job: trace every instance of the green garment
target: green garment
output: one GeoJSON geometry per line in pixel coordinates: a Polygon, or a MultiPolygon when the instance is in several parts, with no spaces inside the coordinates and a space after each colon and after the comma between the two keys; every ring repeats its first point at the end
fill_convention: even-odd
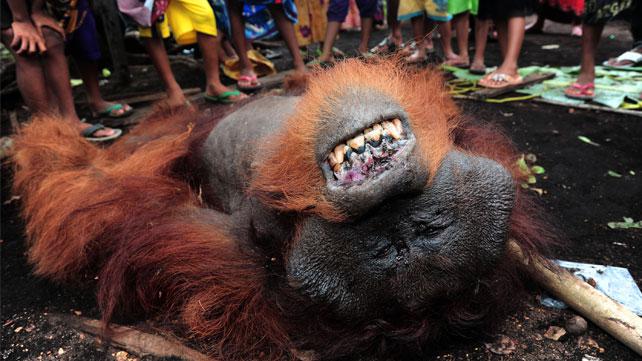
{"type": "Polygon", "coordinates": [[[455,15],[459,14],[463,12],[470,11],[471,14],[476,15],[478,10],[478,0],[448,0],[448,13],[451,15],[455,15]]]}

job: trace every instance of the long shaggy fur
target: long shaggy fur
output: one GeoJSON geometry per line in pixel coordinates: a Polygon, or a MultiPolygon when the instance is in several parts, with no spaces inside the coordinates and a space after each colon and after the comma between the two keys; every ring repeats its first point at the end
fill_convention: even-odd
{"type": "MultiPolygon", "coordinates": [[[[266,265],[265,255],[234,238],[225,215],[213,210],[218,206],[202,204],[198,180],[190,175],[199,159],[194,159],[195,150],[222,115],[181,113],[172,115],[155,115],[108,149],[100,149],[79,137],[75,128],[58,118],[37,118],[27,125],[16,139],[14,191],[22,196],[30,260],[37,274],[58,281],[69,281],[86,272],[98,274],[98,301],[107,322],[116,312],[165,320],[172,330],[196,341],[213,355],[226,360],[277,360],[293,358],[293,350],[315,349],[320,359],[335,359],[357,352],[407,353],[422,352],[426,343],[447,334],[468,335],[469,328],[498,319],[506,303],[514,303],[512,295],[519,278],[513,261],[507,256],[497,268],[497,274],[479,280],[476,293],[437,303],[424,319],[401,313],[395,320],[374,320],[364,324],[348,325],[328,317],[328,312],[310,307],[284,286],[285,282],[266,265]]],[[[320,193],[322,179],[312,156],[315,120],[323,106],[331,104],[342,89],[350,85],[376,88],[390,95],[407,110],[427,165],[433,175],[445,153],[453,147],[492,158],[514,171],[518,193],[509,234],[531,252],[541,252],[545,242],[543,228],[534,221],[532,204],[518,186],[519,176],[515,167],[516,154],[510,142],[498,132],[461,123],[455,105],[443,94],[441,77],[428,73],[410,74],[391,63],[369,64],[347,62],[328,72],[312,78],[300,106],[269,151],[272,157],[269,166],[261,167],[250,191],[268,205],[286,211],[317,214],[330,220],[344,218],[320,193]]],[[[278,253],[284,245],[273,245],[278,253]]]]}

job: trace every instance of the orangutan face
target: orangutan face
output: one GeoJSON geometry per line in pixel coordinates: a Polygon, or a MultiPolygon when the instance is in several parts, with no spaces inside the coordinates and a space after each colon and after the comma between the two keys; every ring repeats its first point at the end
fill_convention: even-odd
{"type": "Polygon", "coordinates": [[[420,314],[437,298],[457,293],[468,287],[474,289],[476,280],[491,269],[503,253],[514,196],[513,181],[508,171],[495,161],[454,150],[449,151],[429,181],[428,169],[416,150],[418,145],[408,116],[401,106],[382,94],[366,89],[347,91],[336,111],[326,112],[319,126],[320,139],[316,147],[316,158],[326,180],[325,196],[350,217],[347,221],[335,222],[314,216],[304,221],[298,237],[292,244],[287,263],[287,275],[289,284],[314,302],[331,306],[338,316],[350,319],[380,317],[402,310],[420,314]]]}

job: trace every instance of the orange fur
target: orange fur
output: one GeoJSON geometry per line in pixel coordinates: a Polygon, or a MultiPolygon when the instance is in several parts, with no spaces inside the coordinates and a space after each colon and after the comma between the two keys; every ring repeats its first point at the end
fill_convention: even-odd
{"type": "Polygon", "coordinates": [[[251,185],[251,191],[266,203],[281,210],[305,213],[313,213],[328,219],[341,220],[345,218],[337,208],[323,197],[322,190],[325,186],[325,181],[312,152],[302,152],[301,149],[314,149],[317,124],[321,111],[333,106],[346,90],[351,87],[361,87],[375,89],[388,95],[402,106],[409,116],[411,126],[420,147],[420,153],[431,176],[435,173],[442,159],[452,145],[450,133],[457,125],[457,108],[443,90],[443,79],[435,72],[410,73],[403,70],[397,61],[389,60],[382,60],[375,63],[364,63],[357,60],[349,60],[338,64],[330,70],[311,76],[308,81],[308,89],[301,100],[296,112],[287,121],[283,131],[274,144],[279,144],[272,151],[268,161],[257,168],[257,176],[251,185]]]}

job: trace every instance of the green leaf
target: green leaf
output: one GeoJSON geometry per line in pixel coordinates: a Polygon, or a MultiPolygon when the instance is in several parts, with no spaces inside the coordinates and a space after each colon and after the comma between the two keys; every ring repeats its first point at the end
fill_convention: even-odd
{"type": "Polygon", "coordinates": [[[624,229],[635,228],[642,229],[642,221],[634,222],[632,218],[627,217],[623,217],[624,221],[625,222],[608,222],[607,224],[609,228],[614,229],[624,229]]]}
{"type": "Polygon", "coordinates": [[[538,165],[534,165],[536,166],[531,167],[531,171],[535,174],[543,174],[545,173],[545,169],[542,167],[538,165]]]}
{"type": "Polygon", "coordinates": [[[81,79],[70,79],[70,83],[71,87],[75,87],[83,84],[83,80],[81,79]]]}
{"type": "Polygon", "coordinates": [[[577,138],[581,141],[594,146],[599,146],[601,145],[597,143],[592,141],[591,139],[585,136],[578,136],[577,138]]]}
{"type": "Polygon", "coordinates": [[[521,187],[524,189],[528,189],[529,187],[530,186],[526,183],[521,183],[521,187]]]}
{"type": "Polygon", "coordinates": [[[520,157],[516,162],[521,172],[525,175],[530,173],[528,165],[527,165],[523,154],[520,157]]]}
{"type": "Polygon", "coordinates": [[[619,178],[623,177],[622,176],[622,175],[614,171],[610,170],[608,170],[607,174],[612,177],[619,178]]]}
{"type": "Polygon", "coordinates": [[[105,68],[103,68],[102,71],[102,76],[106,78],[111,76],[111,71],[109,69],[105,68]]]}
{"type": "Polygon", "coordinates": [[[535,184],[536,182],[536,177],[532,175],[530,175],[527,180],[528,184],[535,184]]]}

